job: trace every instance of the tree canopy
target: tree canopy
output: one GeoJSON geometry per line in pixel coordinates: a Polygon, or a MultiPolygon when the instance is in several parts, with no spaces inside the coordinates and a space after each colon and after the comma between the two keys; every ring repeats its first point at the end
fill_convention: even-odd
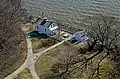
{"type": "Polygon", "coordinates": [[[97,16],[93,16],[85,18],[84,22],[86,25],[86,30],[89,37],[90,37],[89,41],[87,41],[88,48],[80,48],[78,52],[75,52],[71,50],[67,50],[61,51],[64,53],[61,53],[60,58],[58,58],[59,61],[55,64],[53,65],[52,70],[53,73],[48,75],[49,76],[45,79],[72,79],[76,78],[78,79],[82,79],[84,75],[88,76],[87,79],[104,79],[102,78],[113,79],[120,78],[118,75],[119,75],[119,66],[120,50],[119,52],[120,46],[120,40],[119,42],[120,36],[120,25],[119,21],[115,18],[110,16],[106,16],[101,15],[97,16]],[[105,63],[106,60],[110,62],[105,63]],[[114,73],[114,75],[116,74],[118,76],[113,76],[114,73]]]}
{"type": "Polygon", "coordinates": [[[23,44],[24,38],[25,40],[24,34],[21,29],[21,26],[20,26],[24,21],[25,23],[25,18],[24,18],[26,14],[25,11],[25,9],[21,8],[21,4],[20,0],[2,0],[0,3],[0,75],[1,73],[0,78],[4,78],[2,77],[6,75],[1,75],[5,73],[6,74],[8,74],[4,71],[6,70],[10,67],[8,66],[12,66],[14,62],[15,63],[17,59],[17,56],[19,59],[20,55],[19,57],[20,53],[22,53],[23,52],[25,47],[23,46],[24,42],[23,44]]]}

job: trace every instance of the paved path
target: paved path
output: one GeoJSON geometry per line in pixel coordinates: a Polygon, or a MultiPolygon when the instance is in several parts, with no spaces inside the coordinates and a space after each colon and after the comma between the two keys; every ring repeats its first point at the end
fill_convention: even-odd
{"type": "Polygon", "coordinates": [[[14,79],[17,75],[18,74],[25,69],[27,65],[26,60],[18,69],[11,74],[9,75],[5,78],[3,79],[14,79]]]}
{"type": "Polygon", "coordinates": [[[40,56],[44,53],[58,46],[62,44],[66,41],[70,40],[72,38],[67,38],[69,39],[66,39],[50,47],[45,50],[42,51],[33,55],[37,56],[36,57],[34,61],[36,61],[39,57],[40,56]]]}
{"type": "Polygon", "coordinates": [[[31,39],[29,38],[27,38],[27,45],[28,51],[27,58],[23,64],[15,71],[11,74],[9,75],[5,78],[3,79],[14,79],[17,75],[18,74],[26,68],[28,68],[30,71],[34,79],[40,79],[37,74],[35,68],[35,61],[44,53],[62,44],[66,41],[70,39],[69,37],[68,39],[61,41],[63,42],[60,42],[48,48],[47,49],[35,54],[33,54],[32,46],[31,41],[31,39]]]}
{"type": "Polygon", "coordinates": [[[35,68],[34,61],[34,57],[32,47],[31,39],[27,39],[28,44],[27,42],[28,50],[29,54],[27,58],[27,65],[30,71],[33,78],[34,79],[40,79],[37,74],[35,68]]]}
{"type": "Polygon", "coordinates": [[[30,70],[31,74],[32,75],[34,79],[39,79],[39,78],[36,73],[36,71],[34,65],[34,61],[33,61],[35,58],[34,59],[35,55],[34,57],[32,47],[31,40],[32,39],[27,38],[27,45],[28,51],[27,58],[23,64],[15,71],[11,74],[9,75],[5,78],[3,79],[14,79],[17,75],[18,74],[26,68],[28,68],[30,70]]]}

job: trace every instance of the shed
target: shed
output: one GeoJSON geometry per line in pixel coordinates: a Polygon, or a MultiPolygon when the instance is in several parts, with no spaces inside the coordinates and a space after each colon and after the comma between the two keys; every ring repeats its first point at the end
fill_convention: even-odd
{"type": "Polygon", "coordinates": [[[73,36],[72,40],[81,41],[85,41],[89,39],[86,33],[82,31],[81,32],[77,32],[73,34],[73,36]]]}

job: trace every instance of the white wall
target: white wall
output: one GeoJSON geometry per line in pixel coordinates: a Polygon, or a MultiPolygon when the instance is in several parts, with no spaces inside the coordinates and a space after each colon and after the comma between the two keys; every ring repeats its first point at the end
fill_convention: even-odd
{"type": "Polygon", "coordinates": [[[53,35],[52,34],[53,32],[47,28],[40,25],[37,25],[36,27],[36,31],[37,31],[41,34],[53,35]]]}
{"type": "Polygon", "coordinates": [[[57,27],[53,22],[49,27],[50,30],[53,31],[57,29],[58,29],[58,25],[57,27]]]}
{"type": "Polygon", "coordinates": [[[79,41],[81,41],[81,33],[78,32],[74,34],[75,39],[79,41]]]}
{"type": "Polygon", "coordinates": [[[85,41],[89,39],[88,37],[81,32],[77,32],[72,36],[76,39],[75,40],[81,41],[85,41]],[[83,35],[84,35],[84,36],[83,37],[83,35]]]}

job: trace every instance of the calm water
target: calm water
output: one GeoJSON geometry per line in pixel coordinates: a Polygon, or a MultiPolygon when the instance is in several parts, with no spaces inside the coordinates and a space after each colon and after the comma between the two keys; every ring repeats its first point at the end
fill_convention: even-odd
{"type": "Polygon", "coordinates": [[[24,0],[23,4],[24,4],[23,6],[29,11],[27,12],[35,16],[41,16],[43,11],[46,14],[43,16],[48,17],[48,18],[63,24],[69,23],[71,26],[81,28],[83,27],[84,29],[84,25],[82,21],[86,16],[96,15],[100,14],[113,16],[118,18],[119,20],[120,16],[120,0],[24,0]]]}
{"type": "Polygon", "coordinates": [[[60,9],[67,10],[65,9],[70,10],[71,10],[79,12],[79,14],[83,15],[87,15],[100,14],[105,14],[115,16],[120,16],[120,0],[25,0],[23,1],[28,2],[24,4],[26,5],[25,6],[28,8],[32,8],[33,10],[36,6],[36,10],[40,8],[40,10],[50,10],[54,9],[54,11],[59,9],[62,10],[60,9]]]}

